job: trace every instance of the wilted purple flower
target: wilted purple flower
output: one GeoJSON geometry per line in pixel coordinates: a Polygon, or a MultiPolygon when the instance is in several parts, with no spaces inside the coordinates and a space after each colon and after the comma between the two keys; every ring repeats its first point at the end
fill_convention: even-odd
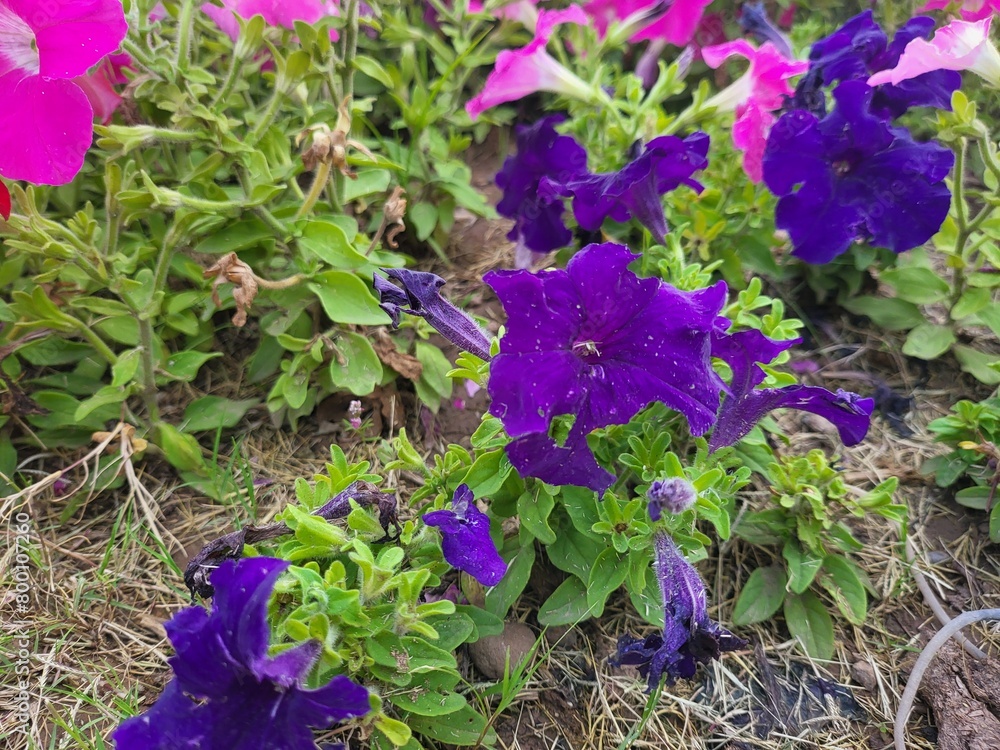
{"type": "Polygon", "coordinates": [[[503,191],[503,197],[497,206],[498,213],[516,221],[507,238],[517,242],[518,267],[529,267],[531,255],[525,252],[546,253],[568,245],[572,239],[572,234],[563,221],[564,200],[551,186],[540,190],[540,181],[548,177],[554,186],[559,186],[568,180],[587,174],[586,151],[572,136],[558,134],[553,126],[565,119],[563,115],[552,115],[544,118],[529,126],[517,126],[516,131],[517,153],[507,158],[496,176],[496,183],[503,191]]]}
{"type": "Polygon", "coordinates": [[[757,363],[769,363],[779,354],[794,345],[798,340],[775,341],[763,335],[760,331],[752,329],[731,334],[717,333],[713,339],[712,354],[726,361],[732,371],[730,394],[725,396],[719,412],[718,420],[709,442],[709,449],[713,451],[735,443],[747,434],[770,411],[780,408],[791,408],[814,413],[830,421],[837,429],[845,445],[854,445],[863,440],[869,428],[874,401],[840,389],[835,393],[818,386],[795,385],[779,388],[757,388],[767,375],[757,363]]]}
{"type": "Polygon", "coordinates": [[[398,327],[402,313],[412,314],[425,319],[443,336],[461,349],[469,352],[485,360],[490,358],[490,339],[470,316],[442,297],[438,290],[447,282],[442,278],[433,273],[391,268],[381,270],[388,276],[402,284],[402,289],[376,274],[374,278],[374,287],[380,298],[380,307],[391,317],[393,327],[398,327]]]}
{"type": "Polygon", "coordinates": [[[768,138],[763,161],[763,178],[769,189],[780,198],[776,211],[776,226],[789,232],[796,256],[815,264],[827,263],[845,251],[858,238],[898,253],[921,245],[937,232],[948,213],[951,199],[945,180],[954,162],[953,152],[935,143],[917,143],[904,128],[894,127],[871,112],[872,89],[860,80],[840,84],[834,92],[836,107],[823,119],[803,110],[788,111],[775,123],[768,138]]]}
{"type": "Polygon", "coordinates": [[[472,491],[465,483],[455,490],[451,509],[432,511],[422,515],[425,525],[438,527],[442,535],[442,551],[447,562],[454,567],[469,574],[484,586],[493,586],[501,581],[507,570],[507,564],[500,556],[489,534],[490,524],[488,516],[477,508],[472,491]]]}
{"type": "Polygon", "coordinates": [[[772,22],[768,16],[763,0],[756,2],[746,2],[742,4],[739,20],[740,26],[744,33],[752,35],[761,46],[766,42],[770,42],[786,59],[795,59],[789,38],[772,22]]]}
{"type": "Polygon", "coordinates": [[[552,189],[573,197],[573,211],[579,225],[590,232],[599,230],[607,216],[621,223],[632,217],[647,227],[657,242],[663,243],[668,230],[660,197],[683,183],[700,192],[703,186],[692,178],[693,173],[706,167],[709,138],[705,133],[697,132],[683,139],[676,136],[661,136],[642,146],[639,142],[633,149],[632,160],[617,172],[590,174],[567,180],[559,186],[548,180],[542,180],[542,189],[552,189]]]}
{"type": "MultiPolygon", "coordinates": [[[[871,9],[848,20],[839,30],[813,44],[810,53],[810,71],[800,82],[790,103],[790,108],[805,108],[820,116],[825,114],[825,98],[821,88],[839,81],[866,80],[874,73],[895,67],[906,45],[915,38],[929,38],[935,26],[933,18],[922,16],[912,18],[897,31],[891,43],[882,29],[875,23],[871,9]]],[[[912,106],[931,106],[949,110],[951,94],[961,85],[961,75],[954,71],[935,71],[896,85],[883,85],[876,87],[870,109],[881,117],[896,118],[912,106]]]]}
{"type": "Polygon", "coordinates": [[[184,747],[205,750],[270,750],[316,750],[311,727],[320,729],[370,712],[369,691],[344,676],[336,676],[319,689],[305,689],[301,686],[323,647],[317,640],[303,643],[272,657],[268,655],[269,628],[267,621],[267,604],[276,581],[290,563],[272,558],[248,558],[238,562],[226,561],[213,574],[212,583],[216,591],[211,613],[198,606],[181,610],[164,626],[177,654],[169,660],[175,676],[153,706],[143,714],[124,721],[113,734],[116,750],[177,750],[184,747]]]}
{"type": "Polygon", "coordinates": [[[670,685],[678,678],[690,679],[695,673],[699,663],[706,664],[723,653],[743,648],[747,642],[735,636],[708,617],[705,586],[697,572],[687,561],[669,536],[658,531],[653,538],[655,559],[654,570],[659,583],[663,601],[665,619],[663,632],[639,639],[627,634],[619,638],[617,654],[610,660],[613,666],[629,665],[637,667],[640,673],[648,682],[648,692],[652,692],[664,678],[670,685]]]}
{"type": "Polygon", "coordinates": [[[694,505],[697,498],[697,492],[690,482],[680,477],[671,477],[666,479],[653,481],[647,491],[648,507],[648,512],[652,521],[659,521],[664,511],[675,515],[683,512],[694,505]]]}
{"type": "Polygon", "coordinates": [[[492,398],[491,413],[499,418],[514,441],[507,446],[508,457],[522,475],[536,477],[550,483],[583,486],[603,493],[615,478],[598,465],[585,440],[593,429],[627,422],[651,402],[660,401],[685,415],[693,434],[701,435],[713,425],[723,384],[710,365],[710,332],[727,295],[724,282],[695,292],[683,292],[657,279],[641,279],[626,267],[637,257],[621,244],[590,244],[572,258],[566,269],[533,274],[525,271],[493,271],[483,279],[494,289],[508,314],[507,331],[500,343],[500,353],[492,360],[488,389],[492,398]],[[555,418],[566,414],[573,424],[564,442],[558,442],[548,434],[555,418]]]}

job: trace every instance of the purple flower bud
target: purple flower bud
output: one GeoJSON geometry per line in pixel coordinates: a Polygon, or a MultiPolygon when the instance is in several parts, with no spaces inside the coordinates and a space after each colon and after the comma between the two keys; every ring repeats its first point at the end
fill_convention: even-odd
{"type": "Polygon", "coordinates": [[[441,296],[439,290],[447,282],[436,274],[403,269],[380,269],[388,276],[401,284],[402,289],[375,274],[374,287],[380,298],[380,307],[391,317],[394,327],[398,327],[401,313],[411,314],[425,319],[443,336],[461,349],[486,360],[490,359],[490,339],[468,315],[441,296]]]}
{"type": "Polygon", "coordinates": [[[462,484],[456,489],[452,501],[452,508],[428,512],[422,517],[426,525],[438,527],[442,535],[442,551],[447,562],[454,567],[469,574],[484,586],[494,586],[501,581],[507,570],[507,564],[500,556],[489,534],[490,524],[489,517],[476,506],[473,494],[468,485],[462,484]]]}
{"type": "Polygon", "coordinates": [[[672,477],[662,480],[655,481],[650,485],[647,496],[649,502],[648,510],[651,520],[659,522],[663,511],[676,515],[692,507],[697,498],[697,492],[690,482],[682,478],[672,477]]]}

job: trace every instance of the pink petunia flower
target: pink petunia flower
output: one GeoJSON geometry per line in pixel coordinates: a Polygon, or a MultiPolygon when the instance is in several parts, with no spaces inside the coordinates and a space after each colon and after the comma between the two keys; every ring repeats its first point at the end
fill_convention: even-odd
{"type": "Polygon", "coordinates": [[[489,75],[482,91],[466,104],[466,109],[473,121],[485,110],[506,102],[515,101],[538,91],[547,91],[583,99],[591,99],[594,94],[593,88],[549,55],[545,48],[556,26],[566,23],[586,25],[589,19],[579,6],[573,5],[565,9],[553,11],[540,10],[533,40],[525,47],[515,50],[504,50],[498,54],[494,69],[489,75]]]}
{"type": "Polygon", "coordinates": [[[0,102],[0,176],[40,184],[60,185],[69,182],[79,171],[92,141],[94,111],[85,93],[74,81],[119,46],[128,29],[120,0],[52,0],[44,4],[29,0],[0,0],[0,102]]]}
{"type": "Polygon", "coordinates": [[[652,14],[652,20],[636,32],[631,38],[632,43],[647,40],[661,40],[674,45],[684,47],[693,40],[705,9],[713,0],[674,0],[663,14],[655,13],[655,6],[660,5],[660,0],[592,0],[585,5],[587,11],[594,19],[595,27],[603,38],[612,22],[624,20],[644,10],[649,10],[652,14]]]}
{"type": "Polygon", "coordinates": [[[744,153],[744,171],[753,182],[760,182],[763,177],[762,161],[768,134],[775,118],[772,112],[782,106],[784,97],[793,93],[787,79],[805,72],[809,65],[806,61],[789,60],[768,41],[756,50],[750,42],[740,39],[723,44],[702,48],[702,55],[707,65],[715,69],[734,54],[750,61],[750,67],[743,76],[705,103],[723,112],[735,110],[736,118],[733,128],[733,141],[735,146],[744,153]]]}
{"type": "MultiPolygon", "coordinates": [[[[992,16],[1000,10],[1000,0],[963,0],[960,5],[959,13],[964,21],[978,21],[992,16]]],[[[954,0],[931,0],[917,12],[923,13],[930,10],[945,9],[954,4],[954,0]]]]}
{"type": "Polygon", "coordinates": [[[969,70],[982,77],[993,86],[1000,88],[1000,54],[989,38],[992,17],[973,22],[954,21],[937,30],[933,39],[929,41],[920,38],[914,39],[907,45],[894,68],[878,72],[867,80],[870,87],[886,83],[896,84],[934,70],[969,70]]]}
{"type": "MultiPolygon", "coordinates": [[[[336,3],[330,0],[222,0],[222,6],[206,3],[201,6],[202,11],[211,18],[231,39],[236,40],[239,33],[239,26],[233,13],[246,20],[256,15],[261,15],[269,26],[278,26],[289,29],[294,29],[294,22],[298,20],[313,24],[327,16],[340,14],[336,3]]],[[[330,39],[336,41],[339,37],[336,30],[330,29],[330,39]]]]}
{"type": "Polygon", "coordinates": [[[128,84],[128,80],[122,72],[122,68],[131,67],[131,57],[127,54],[116,54],[107,57],[87,74],[73,79],[86,95],[93,108],[95,118],[103,124],[110,122],[112,115],[120,104],[121,99],[114,86],[128,84]]]}

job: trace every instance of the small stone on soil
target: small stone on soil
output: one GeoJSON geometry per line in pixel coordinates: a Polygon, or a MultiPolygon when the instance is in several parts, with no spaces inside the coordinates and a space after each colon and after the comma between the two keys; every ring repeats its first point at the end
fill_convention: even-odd
{"type": "Polygon", "coordinates": [[[534,645],[536,637],[532,630],[521,622],[507,622],[502,633],[497,636],[487,636],[469,645],[468,650],[474,664],[487,678],[498,679],[503,678],[508,651],[511,671],[521,661],[534,645]]]}

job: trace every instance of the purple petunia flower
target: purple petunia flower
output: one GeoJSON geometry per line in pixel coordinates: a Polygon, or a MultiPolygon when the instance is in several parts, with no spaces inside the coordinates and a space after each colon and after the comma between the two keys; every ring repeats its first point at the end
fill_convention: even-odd
{"type": "Polygon", "coordinates": [[[937,232],[948,213],[951,195],[944,181],[954,162],[953,152],[937,144],[915,142],[905,129],[892,126],[869,110],[873,92],[863,81],[849,81],[838,86],[834,93],[836,107],[822,119],[801,109],[785,113],[771,129],[763,160],[763,177],[769,189],[780,198],[776,211],[776,226],[789,232],[794,249],[793,254],[811,263],[826,263],[847,250],[851,243],[860,238],[898,253],[921,245],[937,232]]]}
{"type": "Polygon", "coordinates": [[[337,676],[316,690],[301,687],[323,646],[317,641],[303,643],[272,657],[268,655],[267,604],[276,581],[290,563],[272,558],[249,558],[238,562],[225,561],[211,578],[216,591],[211,613],[198,606],[181,610],[164,626],[177,654],[169,660],[175,676],[153,706],[146,712],[123,722],[113,734],[116,750],[176,750],[183,747],[204,750],[271,750],[316,750],[311,727],[320,729],[370,712],[369,691],[344,676],[337,676]]]}
{"type": "MultiPolygon", "coordinates": [[[[825,99],[821,88],[839,81],[866,80],[875,73],[895,67],[906,45],[915,38],[929,38],[935,26],[933,18],[922,16],[914,17],[899,29],[891,42],[874,20],[870,9],[848,20],[839,30],[813,44],[810,53],[810,72],[800,81],[789,107],[807,109],[820,116],[825,114],[825,99]]],[[[931,106],[949,110],[951,94],[961,85],[961,76],[953,71],[934,71],[896,85],[877,86],[871,102],[871,110],[881,117],[896,118],[912,106],[931,106]]]]}
{"type": "Polygon", "coordinates": [[[572,136],[558,134],[553,126],[565,119],[561,114],[544,118],[529,126],[518,126],[516,130],[517,154],[507,158],[496,176],[496,183],[503,191],[503,197],[497,206],[498,213],[516,221],[507,238],[517,242],[516,256],[519,269],[530,266],[530,252],[546,253],[568,245],[573,235],[563,222],[564,202],[556,189],[539,189],[542,178],[548,178],[557,186],[587,173],[586,151],[572,136]]]}
{"type": "Polygon", "coordinates": [[[493,586],[501,581],[507,570],[507,564],[500,556],[489,534],[490,524],[488,516],[477,508],[472,491],[465,483],[456,488],[452,501],[452,508],[428,512],[423,517],[424,524],[439,528],[442,535],[442,551],[447,562],[454,567],[469,574],[484,586],[493,586]]]}
{"type": "Polygon", "coordinates": [[[741,7],[741,13],[739,19],[739,24],[744,33],[752,35],[760,45],[770,42],[779,53],[789,60],[794,60],[794,55],[790,40],[769,18],[763,0],[756,2],[745,2],[741,7]]]}
{"type": "Polygon", "coordinates": [[[726,361],[732,370],[731,393],[724,398],[716,425],[709,442],[710,451],[733,444],[749,433],[765,414],[777,408],[791,408],[814,413],[830,421],[837,429],[845,445],[855,445],[863,440],[869,428],[874,401],[840,389],[835,393],[818,386],[795,385],[779,388],[756,389],[767,375],[757,363],[769,363],[779,354],[794,345],[798,340],[775,341],[763,335],[760,331],[752,329],[731,334],[717,333],[713,340],[712,354],[726,361]]]}
{"type": "Polygon", "coordinates": [[[655,559],[654,568],[661,590],[665,615],[663,632],[639,639],[627,634],[620,637],[617,653],[610,661],[613,666],[629,665],[637,667],[640,673],[648,682],[648,692],[652,692],[665,677],[669,686],[678,678],[689,679],[694,676],[698,663],[705,664],[720,657],[721,653],[737,650],[746,646],[746,641],[735,636],[708,617],[705,586],[697,572],[687,561],[669,536],[658,531],[653,538],[655,559]]]}
{"type": "Polygon", "coordinates": [[[573,257],[566,268],[533,274],[525,271],[492,271],[485,278],[507,310],[507,331],[500,343],[500,353],[492,359],[488,389],[492,398],[491,413],[499,418],[513,441],[507,447],[508,458],[523,476],[533,476],[550,483],[583,486],[603,493],[615,477],[598,465],[585,440],[593,429],[627,422],[650,403],[658,400],[686,416],[693,434],[701,435],[713,425],[723,384],[710,365],[710,338],[715,319],[725,302],[727,290],[724,282],[695,292],[682,292],[656,278],[640,279],[626,267],[637,257],[621,244],[591,244],[573,257]],[[554,418],[568,414],[573,424],[562,444],[549,434],[554,418]]]}
{"type": "Polygon", "coordinates": [[[486,360],[490,359],[490,339],[472,318],[441,296],[439,289],[446,283],[444,279],[433,273],[391,268],[381,270],[391,278],[403,284],[401,288],[377,275],[374,276],[374,287],[380,298],[380,306],[391,318],[393,327],[398,327],[402,313],[412,314],[425,319],[443,336],[461,349],[486,360]]]}
{"type": "Polygon", "coordinates": [[[584,175],[559,184],[543,179],[542,189],[550,189],[573,197],[573,211],[579,226],[590,231],[599,230],[607,216],[621,223],[632,217],[646,226],[658,243],[663,243],[668,230],[660,197],[684,183],[700,193],[702,186],[692,178],[693,173],[706,167],[709,138],[705,133],[697,132],[683,139],[676,136],[660,136],[643,146],[637,143],[632,161],[616,172],[584,175]]]}

